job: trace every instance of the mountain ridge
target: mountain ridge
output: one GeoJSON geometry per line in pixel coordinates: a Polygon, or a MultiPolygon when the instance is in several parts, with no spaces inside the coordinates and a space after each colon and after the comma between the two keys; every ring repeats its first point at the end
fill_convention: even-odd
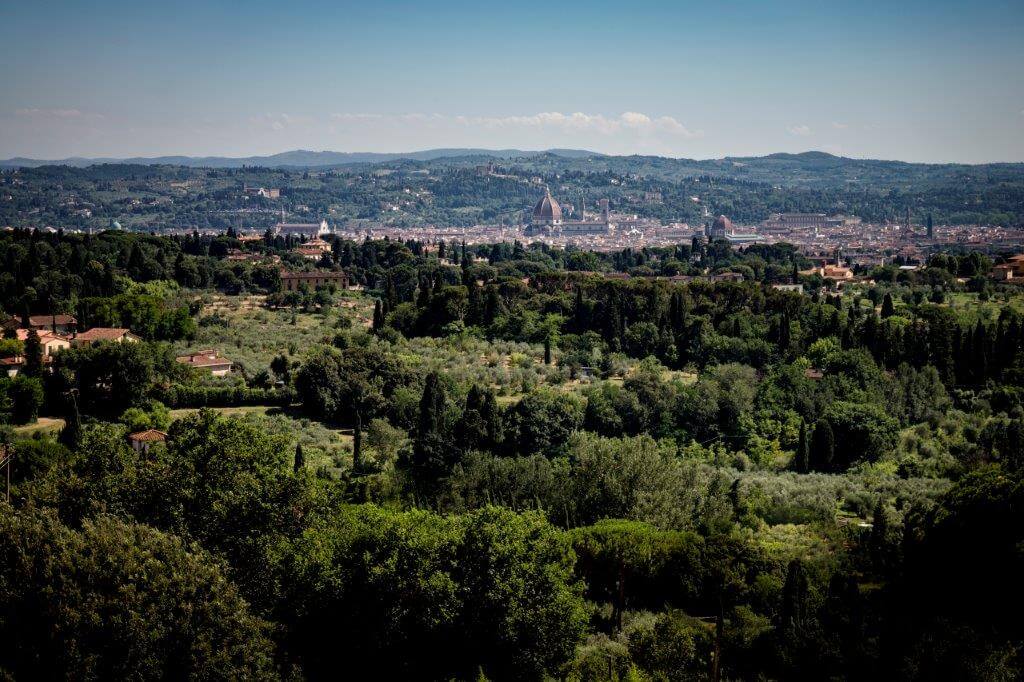
{"type": "Polygon", "coordinates": [[[419,151],[390,153],[374,152],[351,152],[294,150],[268,155],[243,157],[168,155],[153,157],[68,157],[61,159],[37,159],[21,157],[0,160],[0,168],[31,168],[43,166],[66,166],[82,168],[95,165],[112,164],[156,165],[175,165],[191,167],[232,168],[255,166],[274,168],[294,167],[299,168],[313,168],[339,166],[367,163],[378,163],[399,160],[432,161],[440,158],[478,156],[489,158],[509,158],[538,156],[547,154],[569,158],[583,158],[603,155],[597,152],[573,149],[526,150],[512,149],[452,148],[437,148],[419,151]]]}

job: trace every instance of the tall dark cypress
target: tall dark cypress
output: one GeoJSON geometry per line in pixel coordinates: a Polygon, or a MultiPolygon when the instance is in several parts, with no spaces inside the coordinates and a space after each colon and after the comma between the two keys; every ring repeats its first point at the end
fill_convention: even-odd
{"type": "Polygon", "coordinates": [[[807,434],[807,430],[806,421],[802,419],[800,425],[798,445],[796,455],[796,470],[802,473],[807,473],[810,469],[810,446],[807,434]]]}
{"type": "Polygon", "coordinates": [[[579,333],[584,333],[588,327],[588,322],[585,305],[582,286],[577,285],[575,293],[574,310],[574,321],[576,329],[579,333]]]}
{"type": "Polygon", "coordinates": [[[812,437],[812,442],[810,450],[811,468],[816,471],[825,472],[831,472],[835,465],[835,440],[833,431],[830,424],[827,420],[823,419],[817,422],[812,437]]]}
{"type": "Polygon", "coordinates": [[[379,332],[383,327],[384,322],[382,304],[380,299],[376,299],[375,303],[372,321],[372,330],[375,332],[379,332]]]}
{"type": "Polygon", "coordinates": [[[437,372],[431,372],[426,378],[419,408],[416,439],[414,443],[414,463],[422,471],[425,483],[429,484],[447,472],[447,467],[455,455],[450,443],[445,443],[443,431],[446,399],[443,386],[437,372]]]}
{"type": "Polygon", "coordinates": [[[495,394],[493,390],[488,390],[484,396],[481,409],[481,414],[484,424],[487,437],[486,443],[489,448],[495,448],[502,444],[504,437],[504,427],[502,419],[502,414],[497,402],[495,394]]]}
{"type": "Polygon", "coordinates": [[[487,445],[487,434],[482,412],[484,401],[484,394],[478,385],[473,384],[467,394],[463,413],[458,422],[456,435],[459,446],[467,450],[481,449],[487,445]]]}
{"type": "Polygon", "coordinates": [[[886,293],[883,299],[881,310],[881,315],[882,319],[887,319],[895,314],[894,304],[891,293],[886,293]]]}
{"type": "Polygon", "coordinates": [[[32,377],[38,377],[42,376],[43,370],[43,359],[44,353],[38,332],[34,329],[29,329],[27,338],[24,344],[24,352],[25,360],[24,375],[32,377]]]}
{"type": "Polygon", "coordinates": [[[294,454],[293,467],[293,472],[297,474],[305,467],[305,458],[301,443],[297,443],[294,454]]]}
{"type": "Polygon", "coordinates": [[[804,566],[800,559],[794,559],[789,564],[783,589],[782,604],[780,611],[780,626],[785,630],[800,630],[806,626],[810,615],[809,604],[809,581],[804,566]]]}
{"type": "Polygon", "coordinates": [[[65,425],[61,431],[58,440],[69,449],[73,450],[77,450],[81,442],[82,429],[80,413],[78,406],[77,396],[73,390],[67,394],[67,412],[65,418],[65,425]]]}

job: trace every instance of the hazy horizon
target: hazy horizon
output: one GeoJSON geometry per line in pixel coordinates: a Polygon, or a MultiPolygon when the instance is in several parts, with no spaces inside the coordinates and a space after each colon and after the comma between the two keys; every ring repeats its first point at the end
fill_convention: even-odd
{"type": "Polygon", "coordinates": [[[5,96],[0,106],[0,158],[64,159],[69,157],[258,156],[299,149],[392,153],[439,148],[585,149],[613,155],[637,154],[700,159],[818,150],[847,157],[938,163],[1024,162],[1024,82],[1017,73],[1024,60],[1024,4],[989,0],[967,6],[956,2],[849,3],[827,6],[796,0],[767,4],[748,0],[717,6],[638,2],[626,12],[611,3],[523,3],[493,7],[461,2],[352,4],[305,1],[283,8],[262,0],[241,6],[190,1],[179,4],[174,13],[129,2],[58,3],[21,7],[0,26],[0,51],[11,65],[0,78],[5,96]]]}
{"type": "Polygon", "coordinates": [[[836,154],[818,149],[809,149],[753,155],[729,155],[693,157],[661,154],[646,154],[628,153],[620,154],[601,152],[597,150],[565,147],[552,147],[543,149],[462,147],[441,146],[421,149],[372,151],[368,150],[308,149],[289,149],[261,154],[222,155],[218,154],[182,154],[174,153],[147,155],[122,155],[70,156],[45,158],[20,155],[0,158],[0,161],[23,159],[39,162],[52,162],[57,163],[70,160],[102,161],[109,160],[145,160],[178,157],[196,160],[205,159],[220,159],[243,160],[253,158],[268,158],[295,153],[400,156],[409,156],[438,151],[473,152],[497,155],[502,152],[515,151],[530,154],[553,152],[591,152],[595,155],[617,157],[644,156],[701,162],[745,158],[762,158],[779,154],[790,154],[795,156],[820,153],[856,161],[898,162],[933,165],[965,165],[1020,164],[1024,161],[980,161],[974,162],[952,161],[920,161],[892,158],[879,158],[846,154],[836,154]]]}

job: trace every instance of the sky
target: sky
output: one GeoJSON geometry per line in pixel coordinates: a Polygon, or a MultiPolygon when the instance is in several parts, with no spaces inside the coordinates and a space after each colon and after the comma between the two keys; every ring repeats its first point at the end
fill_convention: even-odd
{"type": "Polygon", "coordinates": [[[931,162],[1024,162],[1024,1],[774,1],[664,2],[482,1],[358,2],[180,0],[176,3],[0,0],[0,156],[41,158],[194,155],[250,156],[297,149],[396,152],[448,147],[587,149],[604,153],[706,158],[820,150],[851,157],[931,162]]]}

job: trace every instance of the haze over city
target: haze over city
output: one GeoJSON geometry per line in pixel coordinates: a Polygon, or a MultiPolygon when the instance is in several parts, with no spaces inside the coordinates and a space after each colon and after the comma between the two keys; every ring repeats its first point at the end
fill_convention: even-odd
{"type": "Polygon", "coordinates": [[[295,149],[400,152],[439,147],[518,148],[581,148],[603,153],[708,158],[819,150],[849,157],[968,163],[1024,160],[1024,43],[1020,39],[1024,5],[1019,2],[804,2],[658,3],[466,3],[198,2],[191,0],[173,6],[126,2],[54,2],[7,6],[0,29],[5,68],[0,76],[0,157],[149,156],[173,154],[247,156],[295,149]]]}

